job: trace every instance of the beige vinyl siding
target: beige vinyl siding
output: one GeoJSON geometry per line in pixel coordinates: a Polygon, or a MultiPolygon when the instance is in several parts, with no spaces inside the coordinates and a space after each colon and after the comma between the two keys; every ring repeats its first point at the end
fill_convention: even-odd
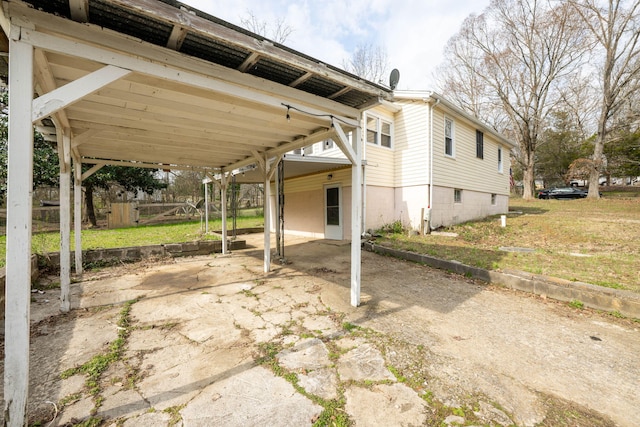
{"type": "Polygon", "coordinates": [[[366,181],[367,185],[393,187],[394,181],[394,174],[395,170],[394,166],[394,153],[391,149],[384,147],[379,147],[368,143],[365,151],[367,164],[366,169],[366,181]]]}
{"type": "MultiPolygon", "coordinates": [[[[337,169],[328,171],[318,174],[300,177],[285,180],[284,187],[285,194],[317,190],[318,188],[322,188],[324,184],[334,184],[351,185],[351,166],[341,169],[337,169]],[[331,180],[327,179],[329,174],[333,175],[331,180]]],[[[274,187],[272,186],[272,192],[274,187]]]]}
{"type": "Polygon", "coordinates": [[[434,116],[434,127],[433,131],[434,139],[434,185],[438,186],[489,193],[508,195],[510,190],[509,185],[509,147],[503,147],[503,173],[498,172],[498,141],[490,134],[484,131],[484,159],[476,158],[476,126],[452,114],[448,114],[444,109],[436,108],[434,116]],[[444,140],[444,121],[445,117],[452,119],[454,123],[453,139],[454,143],[454,157],[445,155],[444,140]]]}
{"type": "MultiPolygon", "coordinates": [[[[364,158],[367,162],[366,171],[366,181],[367,185],[392,187],[394,183],[395,166],[394,161],[394,155],[397,138],[395,135],[395,126],[392,124],[392,135],[390,148],[366,142],[366,131],[364,131],[365,144],[364,153],[364,158]]],[[[376,117],[388,123],[394,123],[394,116],[388,111],[382,107],[377,107],[366,112],[366,118],[376,117]]]]}
{"type": "Polygon", "coordinates": [[[421,100],[398,102],[397,104],[402,106],[402,110],[396,114],[394,123],[395,131],[395,167],[396,173],[394,185],[397,187],[428,184],[429,178],[429,105],[421,100]]]}

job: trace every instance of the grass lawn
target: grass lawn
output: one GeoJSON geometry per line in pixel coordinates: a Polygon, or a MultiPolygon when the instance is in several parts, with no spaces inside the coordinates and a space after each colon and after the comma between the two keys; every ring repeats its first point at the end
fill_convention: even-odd
{"type": "MultiPolygon", "coordinates": [[[[201,225],[199,221],[172,224],[154,225],[115,229],[88,229],[82,230],[82,241],[83,249],[112,248],[184,242],[196,240],[219,240],[219,237],[211,234],[205,235],[201,230],[201,225]]],[[[32,253],[43,253],[58,252],[60,245],[60,235],[58,231],[52,232],[34,233],[32,237],[32,253]]],[[[237,228],[262,227],[264,219],[261,215],[252,217],[237,217],[237,228]]],[[[6,236],[2,235],[0,239],[0,266],[5,266],[6,236]]],[[[209,230],[221,230],[222,220],[210,220],[209,225],[209,230]]],[[[74,250],[74,235],[72,231],[71,246],[74,250]]],[[[231,221],[227,220],[229,231],[232,225],[231,221]]]]}
{"type": "Polygon", "coordinates": [[[640,198],[634,195],[606,193],[601,200],[537,200],[525,201],[517,197],[510,200],[510,213],[507,218],[507,227],[501,228],[499,216],[450,227],[443,231],[458,233],[457,238],[433,235],[409,237],[405,234],[387,234],[377,240],[379,244],[400,248],[491,270],[514,269],[609,287],[640,292],[640,198]],[[504,252],[501,247],[531,248],[534,252],[504,252]]]}

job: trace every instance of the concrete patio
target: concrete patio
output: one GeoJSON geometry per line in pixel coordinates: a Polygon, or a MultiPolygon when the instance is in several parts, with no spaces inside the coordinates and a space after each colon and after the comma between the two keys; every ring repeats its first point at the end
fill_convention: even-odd
{"type": "Polygon", "coordinates": [[[94,416],[106,426],[200,426],[325,425],[349,421],[358,426],[421,425],[551,425],[559,412],[572,411],[582,425],[639,425],[640,387],[638,381],[640,345],[638,324],[591,311],[570,309],[567,305],[488,285],[445,272],[367,252],[363,252],[362,305],[356,309],[349,304],[350,243],[287,238],[287,265],[275,265],[267,276],[262,271],[261,234],[248,237],[250,248],[227,255],[203,256],[123,265],[86,273],[82,282],[72,284],[72,312],[60,314],[57,289],[33,294],[29,415],[31,424],[72,425],[94,416]],[[61,373],[110,352],[120,335],[124,340],[121,353],[113,358],[92,388],[88,383],[90,371],[61,378],[61,373]]]}

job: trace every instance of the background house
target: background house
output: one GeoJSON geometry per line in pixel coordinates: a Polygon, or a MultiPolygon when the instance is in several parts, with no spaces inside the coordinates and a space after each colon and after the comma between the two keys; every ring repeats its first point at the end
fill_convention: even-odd
{"type": "MultiPolygon", "coordinates": [[[[407,228],[420,230],[427,226],[433,229],[484,217],[507,212],[510,189],[510,152],[514,144],[484,124],[460,110],[441,96],[432,92],[395,92],[395,101],[383,103],[367,111],[364,117],[366,128],[363,152],[364,165],[363,230],[375,229],[399,221],[407,228]]],[[[286,233],[320,238],[337,239],[349,238],[351,225],[351,171],[348,162],[333,140],[329,139],[286,154],[283,168],[299,167],[302,162],[316,166],[313,171],[284,179],[284,229],[286,233]],[[331,162],[324,167],[316,167],[325,161],[331,162]]],[[[275,185],[272,192],[275,201],[275,185]]],[[[275,209],[271,216],[276,219],[275,209]]]]}

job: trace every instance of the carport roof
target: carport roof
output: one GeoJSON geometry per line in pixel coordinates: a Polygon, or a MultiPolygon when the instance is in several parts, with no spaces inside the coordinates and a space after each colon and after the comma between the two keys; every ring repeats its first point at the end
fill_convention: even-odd
{"type": "MultiPolygon", "coordinates": [[[[345,158],[336,158],[313,156],[307,156],[296,154],[285,154],[282,159],[283,164],[284,179],[289,179],[324,172],[330,172],[334,170],[347,168],[351,166],[351,162],[345,158]]],[[[234,175],[237,183],[262,183],[264,180],[260,171],[257,167],[247,167],[241,169],[234,175]]]]}
{"type": "Polygon", "coordinates": [[[72,157],[85,163],[124,164],[148,167],[195,168],[227,171],[253,163],[256,158],[272,157],[332,136],[336,125],[347,132],[355,127],[361,111],[383,100],[392,100],[391,90],[356,76],[173,0],[3,0],[0,21],[6,35],[34,46],[34,98],[43,97],[41,111],[58,101],[64,106],[40,118],[34,111],[35,121],[45,138],[58,141],[61,129],[70,136],[72,157]],[[80,86],[95,85],[95,89],[70,102],[62,103],[72,89],[64,91],[65,85],[82,79],[80,86]]]}

